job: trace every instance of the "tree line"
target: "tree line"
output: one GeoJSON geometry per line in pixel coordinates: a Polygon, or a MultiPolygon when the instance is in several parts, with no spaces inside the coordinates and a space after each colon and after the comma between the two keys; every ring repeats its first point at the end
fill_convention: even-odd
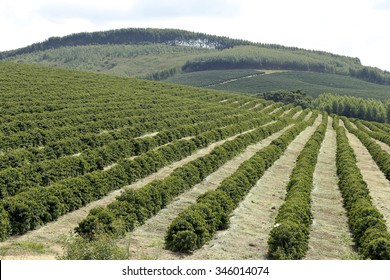
{"type": "Polygon", "coordinates": [[[390,123],[390,99],[384,102],[374,99],[368,99],[358,98],[353,96],[337,95],[329,93],[320,94],[315,100],[300,90],[294,91],[282,90],[277,91],[267,92],[258,94],[257,97],[278,102],[289,103],[306,108],[311,108],[325,111],[330,114],[335,114],[352,118],[356,118],[364,120],[380,122],[383,123],[390,123]]]}

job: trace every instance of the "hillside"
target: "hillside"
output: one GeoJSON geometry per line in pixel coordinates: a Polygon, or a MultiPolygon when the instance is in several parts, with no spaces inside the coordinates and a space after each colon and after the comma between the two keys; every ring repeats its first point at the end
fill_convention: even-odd
{"type": "Polygon", "coordinates": [[[385,85],[379,85],[348,76],[307,71],[281,70],[212,70],[210,71],[204,71],[185,73],[168,78],[167,82],[197,86],[220,90],[255,94],[265,92],[281,90],[289,90],[293,91],[300,90],[315,98],[324,93],[332,93],[340,95],[351,95],[362,98],[373,98],[382,100],[386,100],[390,98],[390,87],[385,85]]]}
{"type": "Polygon", "coordinates": [[[191,72],[203,70],[252,69],[277,69],[316,72],[349,76],[375,83],[390,85],[390,74],[377,68],[363,66],[358,58],[353,58],[320,51],[314,51],[272,44],[264,44],[199,33],[173,29],[143,29],[131,28],[99,32],[74,34],[63,37],[53,37],[43,42],[34,44],[27,47],[0,53],[0,59],[70,68],[103,72],[119,75],[145,77],[160,80],[184,72],[191,72]],[[156,66],[153,70],[153,62],[156,66]]]}
{"type": "Polygon", "coordinates": [[[387,206],[390,196],[390,125],[330,116],[326,113],[243,95],[187,86],[86,72],[4,62],[0,62],[0,239],[0,259],[52,259],[59,255],[66,259],[358,259],[390,259],[390,212],[387,206]]]}

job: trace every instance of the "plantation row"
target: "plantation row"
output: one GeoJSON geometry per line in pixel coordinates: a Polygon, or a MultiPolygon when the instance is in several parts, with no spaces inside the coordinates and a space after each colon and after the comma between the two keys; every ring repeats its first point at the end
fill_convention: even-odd
{"type": "Polygon", "coordinates": [[[389,133],[382,130],[376,127],[376,126],[369,122],[365,122],[363,126],[361,121],[356,121],[355,119],[355,122],[354,122],[358,129],[367,134],[371,137],[384,143],[390,146],[390,137],[389,133]]]}
{"type": "Polygon", "coordinates": [[[168,108],[170,103],[192,102],[200,108],[204,105],[209,106],[213,104],[198,103],[193,101],[219,101],[227,99],[239,100],[245,103],[257,99],[233,94],[203,90],[176,85],[115,77],[97,74],[48,68],[10,63],[0,62],[0,89],[1,93],[0,100],[0,109],[1,123],[19,119],[20,121],[45,119],[49,117],[53,119],[70,117],[70,115],[81,116],[85,114],[104,113],[106,108],[114,112],[116,106],[118,112],[127,108],[148,108],[154,104],[165,104],[168,108]]]}
{"type": "MultiPolygon", "coordinates": [[[[339,177],[339,185],[344,201],[344,206],[347,211],[349,226],[359,253],[365,258],[372,259],[390,259],[390,235],[387,229],[383,216],[373,204],[366,182],[364,181],[360,171],[356,164],[356,157],[350,145],[344,128],[339,125],[338,118],[335,118],[334,125],[337,135],[337,173],[339,177]]],[[[343,118],[346,127],[357,135],[365,136],[352,129],[347,119],[343,118]]]]}
{"type": "MultiPolygon", "coordinates": [[[[203,109],[191,114],[191,110],[175,111],[169,114],[165,113],[153,115],[148,117],[131,118],[121,118],[111,119],[107,121],[95,122],[92,124],[76,126],[77,127],[68,126],[59,128],[45,129],[36,129],[25,132],[19,132],[11,136],[0,137],[0,145],[6,150],[23,147],[34,147],[42,145],[68,137],[81,137],[85,134],[90,133],[99,133],[105,130],[109,130],[120,129],[129,126],[137,126],[134,130],[137,132],[139,137],[143,133],[164,129],[182,124],[193,124],[200,121],[205,121],[220,116],[223,111],[227,116],[232,114],[227,110],[223,110],[218,111],[218,108],[213,108],[211,109],[203,109]]],[[[118,133],[120,136],[120,130],[118,133]]]]}
{"type": "Polygon", "coordinates": [[[277,259],[300,259],[304,257],[308,249],[308,244],[311,224],[312,220],[311,205],[311,197],[313,182],[313,174],[317,163],[317,159],[321,144],[324,139],[327,126],[328,118],[326,112],[322,118],[322,122],[313,135],[306,144],[297,159],[295,168],[294,168],[287,186],[287,195],[285,199],[285,203],[279,209],[278,214],[275,220],[275,227],[271,230],[268,242],[269,248],[268,256],[277,259]]]}
{"type": "MultiPolygon", "coordinates": [[[[116,166],[106,171],[97,171],[73,178],[69,178],[58,182],[47,187],[37,186],[33,186],[24,189],[19,193],[11,197],[4,198],[2,201],[4,208],[8,214],[9,226],[3,227],[3,238],[5,238],[10,234],[19,234],[35,228],[40,225],[56,219],[58,217],[68,212],[79,208],[89,202],[98,199],[112,190],[122,187],[131,183],[152,173],[171,162],[182,158],[189,155],[198,148],[204,147],[216,141],[221,140],[250,128],[269,121],[269,117],[265,116],[263,120],[243,122],[239,124],[228,126],[211,131],[206,132],[190,140],[175,141],[171,144],[163,146],[156,150],[150,150],[133,160],[125,159],[121,160],[116,166]]],[[[6,224],[7,216],[4,217],[6,224]]],[[[295,110],[290,113],[295,114],[295,110]]],[[[71,167],[69,170],[75,171],[71,167]]],[[[76,158],[76,163],[79,159],[76,158]]]]}
{"type": "MultiPolygon", "coordinates": [[[[357,137],[367,149],[378,166],[388,180],[390,180],[390,154],[385,151],[370,137],[372,134],[375,139],[378,135],[378,133],[374,133],[370,132],[363,128],[358,124],[359,129],[355,129],[347,118],[343,117],[342,118],[347,129],[357,137]],[[368,134],[365,132],[366,130],[368,134]]],[[[382,141],[386,141],[389,137],[379,137],[382,141]]]]}
{"type": "Polygon", "coordinates": [[[174,220],[168,230],[166,238],[166,247],[174,251],[191,252],[201,247],[210,240],[217,230],[227,229],[229,222],[229,215],[238,205],[241,200],[246,196],[249,191],[262,176],[267,169],[281,156],[291,141],[308,126],[312,125],[318,114],[313,114],[308,121],[304,121],[299,123],[285,132],[282,136],[275,140],[268,146],[257,152],[253,157],[241,164],[237,171],[229,177],[224,180],[216,190],[208,192],[198,198],[196,203],[185,210],[174,220]]]}
{"type": "Polygon", "coordinates": [[[239,107],[245,104],[266,104],[258,108],[264,108],[271,103],[260,99],[179,86],[87,73],[0,62],[0,115],[0,185],[1,239],[36,228],[105,195],[110,191],[127,185],[176,160],[186,157],[196,150],[222,140],[273,121],[285,111],[281,110],[272,116],[239,107]],[[151,137],[143,136],[151,133],[151,137]]]}
{"type": "MultiPolygon", "coordinates": [[[[306,256],[309,245],[313,217],[311,200],[314,172],[327,125],[328,116],[324,112],[321,125],[318,113],[278,102],[272,102],[256,98],[154,82],[132,80],[101,75],[10,64],[5,63],[0,76],[0,240],[6,240],[11,236],[26,233],[69,213],[94,201],[106,206],[92,209],[86,218],[73,221],[72,227],[79,223],[76,230],[78,234],[93,242],[103,235],[118,238],[138,228],[164,208],[170,209],[189,192],[194,192],[193,205],[182,204],[172,217],[163,221],[165,236],[158,241],[172,251],[193,252],[212,240],[218,231],[229,227],[231,217],[254,187],[261,188],[257,183],[277,160],[287,154],[290,168],[283,181],[286,185],[286,198],[269,211],[270,221],[259,221],[260,228],[269,222],[269,228],[263,229],[262,244],[250,243],[251,248],[267,248],[260,254],[268,253],[268,259],[300,259],[306,256]],[[157,180],[152,175],[143,186],[140,180],[172,164],[180,166],[157,180]],[[300,153],[289,148],[303,131],[307,141],[300,153]],[[115,200],[101,200],[110,191],[124,189],[115,200]],[[232,160],[239,163],[229,172],[222,171],[221,167],[232,160]],[[211,188],[206,177],[219,176],[223,174],[211,188]],[[197,183],[205,184],[201,195],[197,194],[197,183]],[[185,159],[186,165],[177,162],[185,159]]],[[[358,169],[356,158],[346,136],[346,130],[337,124],[339,120],[336,116],[333,126],[337,133],[337,174],[350,229],[358,252],[363,259],[390,259],[390,235],[374,194],[374,205],[369,190],[358,169]]],[[[355,125],[343,117],[344,126],[362,142],[388,180],[390,176],[390,155],[377,144],[376,140],[389,144],[390,125],[354,120],[355,125]]],[[[63,218],[76,217],[72,214],[63,218]]]]}
{"type": "MultiPolygon", "coordinates": [[[[0,198],[13,195],[31,187],[46,186],[58,181],[62,179],[79,176],[98,170],[103,170],[105,166],[113,163],[125,158],[136,156],[170,142],[188,136],[194,136],[197,134],[187,130],[177,131],[168,138],[166,133],[158,134],[153,137],[125,140],[113,141],[105,146],[85,152],[79,156],[65,157],[53,160],[47,160],[34,164],[30,164],[17,168],[10,168],[0,171],[0,181],[2,188],[0,198]]],[[[213,128],[209,126],[201,127],[199,124],[198,128],[202,133],[196,137],[201,139],[209,134],[221,133],[222,136],[228,131],[236,132],[250,129],[270,121],[268,117],[263,117],[255,119],[251,118],[243,121],[238,124],[234,124],[220,128],[214,124],[213,128]]]]}
{"type": "MultiPolygon", "coordinates": [[[[292,111],[282,120],[257,129],[253,131],[239,136],[233,140],[225,142],[224,144],[216,148],[209,154],[201,158],[195,160],[173,171],[171,175],[162,181],[155,181],[138,190],[127,190],[105,209],[100,208],[92,210],[87,218],[81,222],[76,231],[81,235],[90,238],[94,238],[94,236],[103,232],[118,236],[122,235],[127,231],[132,231],[136,225],[143,224],[145,220],[156,214],[159,210],[163,208],[181,193],[191,188],[217,169],[227,161],[240,153],[249,145],[259,141],[267,137],[273,133],[285,127],[293,121],[292,117],[296,112],[292,111]]],[[[296,121],[300,122],[306,115],[302,114],[296,121]]]]}
{"type": "MultiPolygon", "coordinates": [[[[9,167],[20,167],[28,163],[32,163],[59,158],[63,156],[72,155],[80,153],[90,153],[101,147],[103,150],[105,146],[118,145],[122,145],[122,142],[128,143],[130,141],[139,143],[132,143],[136,146],[142,145],[141,141],[147,141],[147,139],[142,140],[130,139],[136,137],[141,137],[143,133],[148,132],[144,125],[140,125],[106,132],[97,134],[86,134],[79,137],[70,137],[49,143],[42,148],[41,147],[23,148],[15,149],[0,155],[0,170],[9,167]]],[[[157,135],[153,137],[157,144],[161,145],[172,140],[187,136],[195,135],[205,131],[205,130],[238,123],[249,120],[256,117],[250,114],[246,114],[227,116],[223,112],[219,115],[216,115],[216,121],[208,121],[198,122],[194,124],[182,125],[169,129],[160,130],[157,135]]],[[[143,149],[140,147],[135,149],[143,149]]]]}
{"type": "Polygon", "coordinates": [[[75,109],[66,109],[66,116],[63,116],[64,112],[62,110],[51,114],[38,114],[35,116],[28,115],[24,120],[24,115],[8,119],[8,123],[3,119],[1,131],[6,137],[21,131],[27,131],[35,129],[52,129],[67,126],[72,126],[81,127],[82,131],[85,131],[85,128],[91,126],[96,127],[99,125],[103,128],[113,128],[120,127],[119,119],[126,118],[126,120],[130,120],[134,123],[141,121],[147,121],[153,116],[150,116],[150,110],[154,111],[156,115],[153,119],[160,119],[174,117],[173,113],[180,107],[185,107],[185,111],[192,111],[196,115],[202,111],[209,111],[213,106],[204,106],[193,102],[173,101],[166,105],[162,100],[157,103],[156,100],[151,100],[150,103],[144,103],[143,108],[139,108],[139,104],[133,104],[137,101],[131,101],[131,104],[121,104],[122,106],[105,107],[101,108],[102,112],[97,108],[91,113],[85,112],[75,109]],[[62,114],[56,114],[60,112],[62,114]]]}
{"type": "MultiPolygon", "coordinates": [[[[169,117],[176,110],[181,107],[187,112],[193,110],[194,115],[200,111],[217,107],[222,107],[216,104],[200,102],[195,102],[189,99],[180,99],[173,97],[157,95],[158,96],[142,96],[137,94],[136,98],[125,98],[121,101],[110,102],[106,106],[100,103],[107,102],[106,98],[102,100],[96,100],[95,102],[85,104],[79,108],[76,106],[58,110],[45,112],[12,115],[8,114],[3,116],[0,121],[1,124],[0,131],[6,135],[11,135],[16,132],[29,130],[37,128],[51,129],[55,127],[62,126],[73,125],[77,126],[81,124],[89,125],[99,121],[103,123],[103,120],[107,122],[106,126],[120,118],[124,118],[135,117],[135,118],[150,117],[150,110],[154,110],[156,114],[161,114],[161,118],[165,117],[164,112],[169,117]]],[[[3,114],[7,107],[29,106],[16,100],[12,103],[8,104],[2,104],[3,114]]],[[[253,98],[249,101],[261,103],[266,101],[253,98]]],[[[230,98],[227,103],[237,101],[237,98],[230,98]]],[[[223,97],[219,97],[214,100],[218,102],[223,97]]],[[[39,97],[37,102],[42,102],[39,97]]],[[[226,111],[228,108],[220,108],[226,111]]]]}

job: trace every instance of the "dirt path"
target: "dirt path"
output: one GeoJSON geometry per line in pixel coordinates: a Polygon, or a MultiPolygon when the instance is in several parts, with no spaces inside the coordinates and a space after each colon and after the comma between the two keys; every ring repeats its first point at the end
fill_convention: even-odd
{"type": "Polygon", "coordinates": [[[313,113],[311,110],[305,117],[304,120],[307,121],[309,120],[313,113]]]}
{"type": "Polygon", "coordinates": [[[248,110],[254,110],[255,109],[261,105],[263,104],[261,103],[256,104],[254,107],[253,107],[248,110]]]}
{"type": "Polygon", "coordinates": [[[373,203],[384,216],[388,228],[390,228],[390,181],[386,179],[384,175],[379,168],[373,159],[368,151],[356,136],[352,134],[347,131],[347,136],[350,144],[353,149],[357,159],[357,164],[363,176],[364,181],[367,183],[370,194],[373,200],[373,203]]]}
{"type": "Polygon", "coordinates": [[[321,117],[318,117],[314,125],[308,128],[298,135],[295,139],[288,147],[286,151],[264,174],[247,196],[233,212],[231,218],[231,223],[229,229],[217,232],[212,241],[191,255],[185,257],[189,259],[265,259],[268,249],[267,242],[269,233],[273,226],[275,217],[280,206],[283,204],[286,193],[286,186],[298,156],[302,150],[305,144],[314,132],[316,128],[321,122],[321,117]]]}
{"type": "Polygon", "coordinates": [[[269,113],[271,115],[276,113],[280,110],[283,110],[282,107],[279,107],[273,110],[273,111],[269,113]]]}
{"type": "Polygon", "coordinates": [[[214,84],[210,84],[203,87],[210,87],[215,86],[222,85],[234,82],[240,80],[247,79],[258,76],[262,75],[264,74],[260,72],[257,74],[253,74],[242,77],[235,78],[223,81],[223,82],[216,83],[214,84]]]}
{"type": "Polygon", "coordinates": [[[385,143],[380,141],[373,138],[372,138],[377,144],[381,146],[382,149],[390,154],[390,146],[385,143]]]}
{"type": "Polygon", "coordinates": [[[345,209],[343,207],[343,203],[341,194],[338,188],[338,181],[336,163],[336,151],[337,147],[336,134],[332,127],[332,118],[329,118],[327,130],[318,156],[318,160],[314,174],[313,184],[314,188],[312,194],[312,203],[313,223],[311,229],[309,243],[309,250],[305,259],[315,259],[319,260],[330,259],[343,259],[358,258],[352,247],[354,243],[348,228],[348,222],[345,209]]]}
{"type": "MultiPolygon", "coordinates": [[[[33,254],[29,254],[29,252],[23,252],[17,251],[14,256],[12,250],[4,256],[0,255],[0,259],[55,259],[56,255],[62,253],[62,249],[60,245],[59,240],[62,236],[70,234],[80,221],[84,219],[92,208],[99,206],[105,207],[110,203],[127,188],[140,188],[153,181],[154,180],[160,180],[170,175],[173,170],[191,161],[210,153],[214,148],[221,145],[227,141],[232,140],[239,136],[241,134],[238,134],[227,139],[214,143],[203,149],[197,151],[193,154],[180,161],[171,164],[161,169],[157,172],[146,177],[130,185],[118,190],[112,192],[100,200],[93,202],[84,207],[60,217],[58,220],[47,224],[36,230],[27,233],[21,236],[15,236],[4,242],[0,243],[0,253],[2,248],[8,248],[20,242],[31,242],[43,244],[48,254],[41,255],[33,254]]],[[[252,129],[242,133],[247,133],[254,130],[252,129]]]]}
{"type": "Polygon", "coordinates": [[[267,146],[275,139],[281,135],[289,128],[286,128],[253,145],[248,146],[246,150],[238,156],[226,163],[215,172],[211,174],[202,182],[198,184],[188,191],[179,196],[176,200],[161,211],[155,216],[150,219],[142,226],[138,228],[133,232],[128,235],[129,236],[120,242],[125,246],[129,244],[130,259],[169,259],[173,257],[170,252],[163,249],[164,243],[164,238],[169,226],[179,213],[186,209],[189,205],[193,204],[200,195],[208,191],[217,188],[223,180],[235,172],[242,163],[250,158],[259,150],[267,146]]]}

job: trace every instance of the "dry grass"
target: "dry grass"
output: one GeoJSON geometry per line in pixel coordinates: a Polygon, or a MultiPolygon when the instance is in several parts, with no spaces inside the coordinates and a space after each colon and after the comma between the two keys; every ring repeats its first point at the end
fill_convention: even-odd
{"type": "Polygon", "coordinates": [[[380,145],[381,148],[385,151],[390,154],[390,146],[388,145],[387,144],[375,139],[372,139],[379,145],[380,145]]]}
{"type": "Polygon", "coordinates": [[[354,243],[348,228],[347,218],[345,210],[343,207],[342,197],[338,187],[338,181],[336,163],[336,151],[337,147],[336,134],[332,127],[332,118],[329,118],[327,130],[318,156],[318,160],[314,174],[313,184],[314,188],[312,194],[312,202],[313,222],[310,233],[309,248],[306,259],[314,259],[318,260],[331,259],[354,259],[358,258],[352,247],[354,243]]]}

